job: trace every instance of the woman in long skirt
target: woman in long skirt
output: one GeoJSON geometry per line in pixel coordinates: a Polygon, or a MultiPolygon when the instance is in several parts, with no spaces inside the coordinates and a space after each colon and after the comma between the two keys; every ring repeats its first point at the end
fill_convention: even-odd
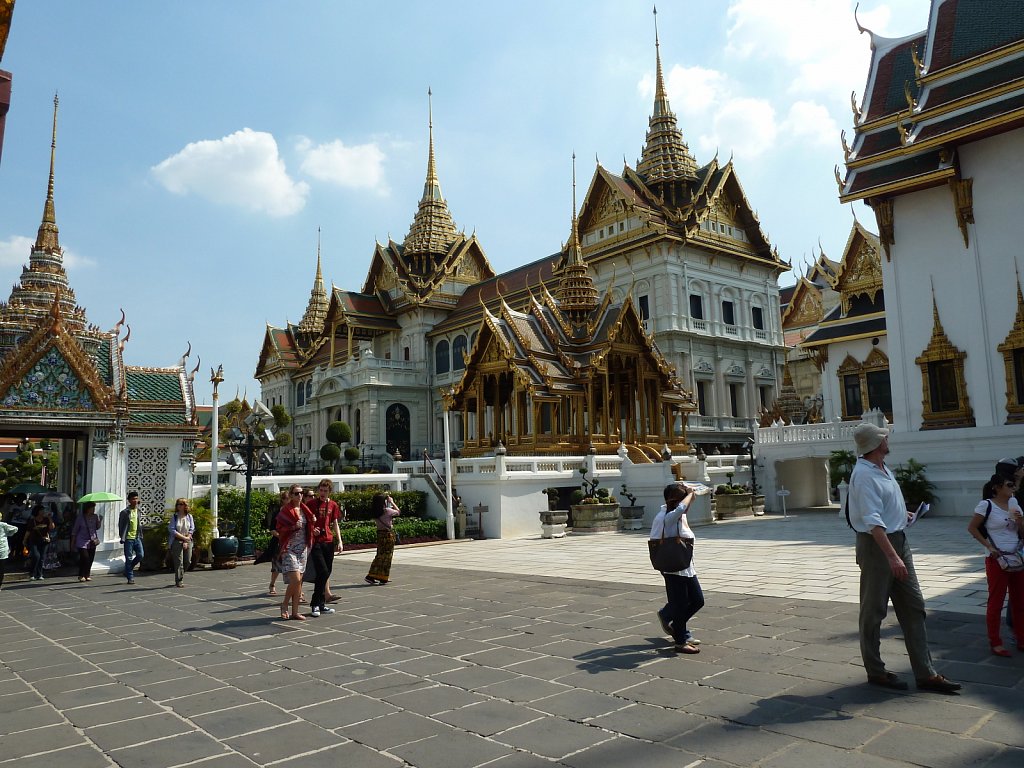
{"type": "Polygon", "coordinates": [[[312,513],[302,504],[303,491],[301,486],[296,484],[291,486],[287,503],[278,514],[276,524],[279,541],[279,552],[278,567],[287,585],[285,596],[281,606],[281,619],[306,620],[299,611],[301,597],[302,577],[311,545],[315,523],[312,513]]]}
{"type": "Polygon", "coordinates": [[[374,496],[372,502],[372,511],[375,519],[377,530],[377,546],[376,555],[365,578],[366,583],[381,585],[386,584],[389,580],[395,542],[393,526],[393,519],[401,514],[399,509],[392,499],[390,495],[381,493],[374,496]]]}
{"type": "Polygon", "coordinates": [[[101,520],[95,512],[96,502],[86,502],[83,506],[81,512],[74,522],[71,535],[72,542],[78,555],[78,582],[91,581],[91,571],[97,546],[99,542],[98,529],[101,524],[101,520]]]}

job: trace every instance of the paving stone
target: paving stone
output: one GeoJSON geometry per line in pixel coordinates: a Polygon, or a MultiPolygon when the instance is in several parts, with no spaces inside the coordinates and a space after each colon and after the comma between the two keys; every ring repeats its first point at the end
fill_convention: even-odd
{"type": "Polygon", "coordinates": [[[1000,751],[998,746],[975,739],[967,739],[945,733],[909,726],[895,726],[865,746],[862,751],[881,757],[937,768],[965,768],[985,765],[986,761],[1000,751]]]}
{"type": "Polygon", "coordinates": [[[452,686],[434,685],[429,687],[422,687],[416,690],[380,696],[385,700],[399,708],[424,715],[431,715],[468,706],[486,700],[484,696],[468,692],[452,686]]]}
{"type": "Polygon", "coordinates": [[[1024,765],[1024,749],[1010,748],[1001,751],[988,763],[986,764],[985,768],[1019,768],[1019,766],[1024,765]]]}
{"type": "Polygon", "coordinates": [[[441,734],[449,736],[455,732],[454,728],[435,720],[411,713],[400,711],[374,719],[339,728],[336,732],[340,735],[377,749],[385,749],[391,751],[394,746],[429,738],[441,734]]]}
{"type": "Polygon", "coordinates": [[[120,768],[166,768],[166,766],[178,765],[225,753],[226,747],[209,736],[197,731],[193,731],[151,743],[144,748],[134,747],[127,747],[110,752],[110,756],[120,768]]]}
{"type": "Polygon", "coordinates": [[[205,693],[217,690],[224,687],[224,682],[195,673],[187,678],[142,686],[137,687],[150,697],[159,702],[199,693],[205,693]]]}
{"type": "Polygon", "coordinates": [[[253,692],[251,696],[257,699],[269,702],[280,708],[290,711],[317,702],[325,702],[351,695],[346,690],[335,685],[315,680],[309,680],[282,687],[253,692]]]}
{"type": "Polygon", "coordinates": [[[578,721],[585,721],[631,705],[633,701],[591,691],[570,689],[570,690],[532,702],[530,707],[552,714],[578,721]]]}
{"type": "Polygon", "coordinates": [[[472,665],[449,672],[445,672],[431,675],[432,679],[438,682],[470,690],[478,690],[496,683],[518,678],[517,674],[506,669],[493,669],[476,665],[472,665]]]}
{"type": "Polygon", "coordinates": [[[183,717],[191,718],[203,714],[250,703],[257,700],[255,696],[231,687],[222,688],[183,696],[164,701],[164,705],[183,717]]]}
{"type": "Polygon", "coordinates": [[[172,714],[162,713],[136,719],[91,727],[84,731],[86,737],[106,752],[125,747],[179,734],[192,729],[191,725],[172,714]]]}
{"type": "Polygon", "coordinates": [[[49,703],[44,698],[34,691],[14,693],[0,696],[0,716],[27,708],[49,703]]]}
{"type": "Polygon", "coordinates": [[[979,738],[1013,747],[1024,748],[1024,728],[1022,728],[1019,715],[1014,715],[1004,712],[995,712],[973,735],[979,738]]]}
{"type": "Polygon", "coordinates": [[[619,692],[618,696],[625,699],[668,707],[689,707],[695,702],[714,695],[714,691],[706,687],[690,684],[681,684],[677,681],[656,678],[619,692]]]}
{"type": "Polygon", "coordinates": [[[399,711],[398,708],[374,698],[357,694],[349,694],[344,697],[324,702],[318,702],[293,711],[295,715],[307,721],[329,729],[333,729],[361,722],[399,711]]]}
{"type": "MultiPolygon", "coordinates": [[[[369,748],[357,743],[348,741],[317,752],[313,754],[282,761],[274,764],[276,768],[307,768],[311,765],[340,766],[347,768],[395,768],[398,764],[394,758],[383,755],[369,748]]],[[[206,762],[202,768],[206,768],[206,762]]]]}
{"type": "Polygon", "coordinates": [[[960,697],[942,697],[931,694],[921,694],[912,697],[912,703],[907,701],[908,696],[885,700],[864,708],[862,714],[884,721],[916,725],[940,730],[955,734],[964,734],[974,731],[983,722],[989,718],[992,711],[971,706],[963,706],[959,702],[960,697]]]}
{"type": "MultiPolygon", "coordinates": [[[[70,766],[77,768],[117,768],[115,764],[95,746],[90,744],[83,744],[51,752],[38,753],[30,756],[19,758],[16,763],[11,763],[19,768],[54,768],[55,764],[70,766]]],[[[5,749],[4,758],[8,756],[5,749]]]]}
{"type": "Polygon", "coordinates": [[[794,711],[778,721],[760,726],[765,730],[791,736],[804,740],[846,749],[858,749],[888,729],[890,725],[886,721],[854,716],[849,714],[807,707],[803,707],[794,711]]]}
{"type": "Polygon", "coordinates": [[[219,740],[224,740],[247,733],[267,728],[283,726],[295,722],[295,718],[280,709],[269,704],[260,702],[248,704],[203,715],[194,716],[190,719],[202,729],[219,740]]]}
{"type": "Polygon", "coordinates": [[[577,768],[618,768],[629,765],[647,768],[679,768],[690,765],[705,765],[698,755],[661,744],[651,744],[623,737],[618,737],[562,759],[560,763],[577,768]]]}
{"type": "Polygon", "coordinates": [[[72,726],[62,723],[4,736],[2,757],[6,760],[20,759],[41,753],[84,744],[86,740],[72,726]]]}
{"type": "Polygon", "coordinates": [[[491,762],[497,758],[511,754],[513,750],[469,733],[455,731],[395,747],[388,750],[418,768],[471,768],[491,762]]]}
{"type": "MultiPolygon", "coordinates": [[[[822,766],[840,766],[844,768],[893,768],[894,763],[888,759],[855,751],[818,744],[803,742],[794,744],[782,751],[770,756],[758,765],[764,768],[822,768],[822,766]]],[[[925,763],[914,763],[914,765],[928,765],[925,763]]]]}
{"type": "Polygon", "coordinates": [[[548,717],[507,730],[491,737],[495,741],[553,759],[557,759],[608,740],[614,736],[598,728],[572,722],[556,717],[548,717]]]}
{"type": "Polygon", "coordinates": [[[641,704],[634,704],[628,707],[591,719],[588,724],[619,733],[653,742],[665,742],[691,731],[707,723],[707,718],[690,714],[680,710],[641,704]]]}
{"type": "Polygon", "coordinates": [[[3,716],[0,720],[0,728],[5,736],[22,731],[45,726],[60,724],[64,722],[64,718],[48,704],[40,703],[34,706],[19,709],[3,716]]]}
{"type": "Polygon", "coordinates": [[[318,750],[343,743],[345,739],[331,732],[305,722],[297,721],[287,725],[285,729],[272,728],[268,730],[225,740],[225,744],[261,765],[293,757],[296,753],[318,750]]]}
{"type": "Polygon", "coordinates": [[[60,710],[89,705],[104,704],[124,699],[137,697],[136,692],[115,682],[84,689],[50,694],[46,698],[53,706],[60,710]]]}
{"type": "Polygon", "coordinates": [[[529,676],[521,675],[514,678],[480,688],[479,692],[501,699],[505,699],[515,702],[531,702],[552,695],[569,690],[568,686],[561,685],[541,680],[529,676]]]}
{"type": "Polygon", "coordinates": [[[435,719],[482,736],[489,736],[546,716],[543,712],[501,701],[485,701],[436,715],[435,719]]]}
{"type": "Polygon", "coordinates": [[[687,733],[669,740],[668,744],[697,754],[704,755],[738,765],[750,765],[795,743],[796,739],[785,735],[772,733],[746,726],[725,722],[710,722],[687,733]]]}

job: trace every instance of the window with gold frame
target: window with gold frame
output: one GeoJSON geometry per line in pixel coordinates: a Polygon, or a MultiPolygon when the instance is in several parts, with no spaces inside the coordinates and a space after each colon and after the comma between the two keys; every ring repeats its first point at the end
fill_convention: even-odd
{"type": "Polygon", "coordinates": [[[1006,382],[1006,396],[1007,424],[1017,424],[1024,423],[1024,296],[1018,281],[1017,292],[1017,310],[1014,324],[1004,341],[997,346],[997,351],[1003,356],[1006,382]]]}
{"type": "Polygon", "coordinates": [[[933,329],[929,344],[915,362],[921,368],[922,384],[922,419],[921,430],[942,429],[976,426],[967,391],[964,370],[964,361],[966,353],[954,346],[945,333],[941,323],[935,301],[933,296],[933,329]]]}
{"type": "Polygon", "coordinates": [[[858,420],[868,411],[876,408],[884,412],[889,421],[893,421],[891,392],[889,384],[889,362],[887,357],[879,348],[874,348],[863,362],[858,361],[851,355],[847,355],[837,372],[842,392],[843,420],[858,420]]]}

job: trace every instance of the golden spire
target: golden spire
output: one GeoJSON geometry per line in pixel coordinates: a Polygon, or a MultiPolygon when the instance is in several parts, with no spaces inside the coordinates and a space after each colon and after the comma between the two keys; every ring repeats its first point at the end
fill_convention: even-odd
{"type": "Polygon", "coordinates": [[[50,167],[47,193],[42,220],[37,235],[35,250],[56,254],[60,253],[58,230],[56,223],[54,201],[55,163],[55,155],[57,120],[57,113],[59,101],[56,92],[54,98],[53,122],[51,144],[50,167]]]}
{"type": "Polygon", "coordinates": [[[432,127],[432,92],[428,87],[428,120],[429,146],[427,171],[423,194],[419,203],[418,209],[404,243],[404,255],[411,271],[421,274],[426,274],[428,266],[434,266],[427,260],[411,261],[410,256],[428,254],[445,254],[458,236],[456,227],[443,196],[436,171],[432,127]]]}
{"type": "Polygon", "coordinates": [[[587,265],[583,258],[578,235],[576,198],[575,153],[572,157],[573,179],[572,231],[568,248],[569,252],[559,285],[557,299],[561,310],[573,324],[582,324],[598,304],[598,292],[590,276],[587,265]]]}
{"type": "Polygon", "coordinates": [[[657,28],[656,6],[654,10],[656,41],[656,82],[654,106],[644,148],[636,171],[650,187],[663,182],[670,182],[696,178],[697,165],[682,137],[675,114],[671,111],[665,86],[660,53],[660,41],[657,28]]]}
{"type": "Polygon", "coordinates": [[[306,310],[298,327],[300,332],[313,333],[318,333],[323,330],[328,308],[328,301],[322,277],[321,260],[321,242],[320,237],[321,231],[318,226],[317,263],[314,284],[311,290],[310,297],[306,310]]]}

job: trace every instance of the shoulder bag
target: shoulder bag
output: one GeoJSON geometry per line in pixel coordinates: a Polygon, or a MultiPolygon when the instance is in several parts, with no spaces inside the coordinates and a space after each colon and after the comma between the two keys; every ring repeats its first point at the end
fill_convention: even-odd
{"type": "Polygon", "coordinates": [[[673,573],[685,570],[690,567],[692,561],[694,540],[677,535],[666,539],[663,525],[663,531],[661,539],[648,539],[649,554],[653,568],[658,571],[663,572],[673,573]]]}

